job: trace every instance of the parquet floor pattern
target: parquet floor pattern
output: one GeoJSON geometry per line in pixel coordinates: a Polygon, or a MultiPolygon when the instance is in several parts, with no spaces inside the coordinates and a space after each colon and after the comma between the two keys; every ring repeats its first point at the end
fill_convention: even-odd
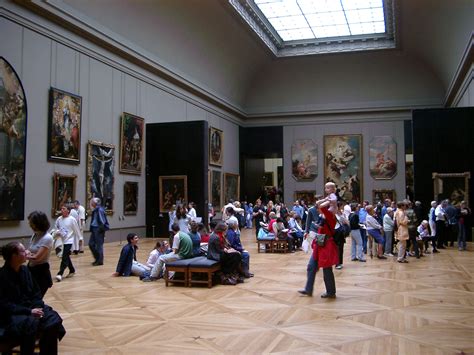
{"type": "MultiPolygon", "coordinates": [[[[54,285],[47,293],[45,301],[58,311],[64,319],[67,335],[60,344],[60,353],[102,354],[233,353],[256,354],[268,353],[355,354],[474,354],[474,256],[472,251],[459,252],[456,248],[449,248],[436,255],[430,254],[419,260],[410,257],[410,264],[399,264],[394,260],[370,260],[366,263],[350,262],[349,244],[346,244],[344,269],[335,271],[337,290],[337,300],[320,299],[319,293],[325,291],[321,273],[317,273],[314,297],[302,297],[296,292],[305,284],[308,255],[301,252],[290,254],[258,254],[253,231],[243,230],[242,241],[251,254],[251,269],[256,276],[237,286],[191,287],[173,286],[166,288],[163,280],[149,283],[140,282],[136,277],[112,278],[121,248],[118,242],[105,245],[105,266],[91,267],[92,258],[89,251],[72,258],[78,274],[54,285]]],[[[155,242],[149,239],[140,239],[139,260],[144,263],[155,242]]],[[[52,257],[52,273],[57,272],[59,265],[59,259],[52,257]]]]}

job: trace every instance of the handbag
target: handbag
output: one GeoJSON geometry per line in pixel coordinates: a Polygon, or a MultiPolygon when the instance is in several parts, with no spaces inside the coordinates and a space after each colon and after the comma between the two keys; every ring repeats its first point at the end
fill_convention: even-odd
{"type": "Polygon", "coordinates": [[[316,241],[317,245],[323,247],[325,244],[328,237],[326,234],[322,234],[316,233],[316,241]]]}

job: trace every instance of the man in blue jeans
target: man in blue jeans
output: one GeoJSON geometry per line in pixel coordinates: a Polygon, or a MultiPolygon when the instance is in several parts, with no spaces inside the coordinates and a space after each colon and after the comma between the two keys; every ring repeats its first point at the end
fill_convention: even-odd
{"type": "Polygon", "coordinates": [[[89,242],[89,247],[93,255],[95,260],[91,265],[96,266],[103,265],[103,247],[105,235],[105,231],[109,230],[109,225],[104,208],[101,205],[101,201],[98,197],[93,197],[90,202],[90,206],[92,211],[90,230],[91,234],[89,242]]]}

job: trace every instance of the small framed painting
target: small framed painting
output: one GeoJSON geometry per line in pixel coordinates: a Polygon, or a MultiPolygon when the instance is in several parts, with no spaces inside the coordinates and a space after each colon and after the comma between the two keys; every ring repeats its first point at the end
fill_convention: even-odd
{"type": "Polygon", "coordinates": [[[50,92],[48,131],[48,161],[52,161],[71,164],[80,164],[80,159],[81,129],[82,121],[81,123],[82,97],[51,87],[50,92]]]}
{"type": "Polygon", "coordinates": [[[240,176],[236,174],[229,173],[225,173],[224,176],[224,204],[227,204],[231,199],[235,201],[239,200],[240,192],[240,176]]]}
{"type": "Polygon", "coordinates": [[[222,172],[217,170],[210,170],[209,175],[209,191],[210,193],[209,200],[212,205],[216,210],[221,208],[222,200],[222,172]]]}
{"type": "Polygon", "coordinates": [[[303,190],[299,191],[295,191],[294,194],[294,201],[298,200],[299,201],[304,200],[307,206],[308,205],[313,205],[316,201],[316,190],[303,190]]]}
{"type": "Polygon", "coordinates": [[[317,145],[314,141],[310,139],[304,140],[298,140],[293,143],[291,148],[292,170],[292,174],[293,178],[297,181],[313,181],[317,177],[318,173],[318,152],[317,145]]]}
{"type": "Polygon", "coordinates": [[[180,176],[159,176],[159,200],[160,212],[171,212],[173,205],[183,204],[187,202],[187,175],[182,175],[180,176]]]}
{"type": "Polygon", "coordinates": [[[210,127],[209,140],[209,164],[217,166],[223,166],[223,141],[224,137],[223,135],[223,131],[213,127],[210,127]]]}
{"type": "Polygon", "coordinates": [[[124,184],[124,194],[123,198],[124,208],[123,206],[124,215],[136,215],[137,213],[138,201],[138,182],[134,182],[126,181],[124,184]]]}
{"type": "Polygon", "coordinates": [[[143,145],[144,123],[144,119],[140,117],[124,112],[121,118],[120,145],[120,167],[119,171],[122,173],[141,175],[142,162],[143,158],[143,145]]]}
{"type": "Polygon", "coordinates": [[[53,200],[52,217],[56,217],[60,214],[61,206],[65,204],[68,205],[72,205],[76,198],[76,185],[77,175],[63,175],[59,173],[55,173],[53,177],[53,200]]]}
{"type": "Polygon", "coordinates": [[[379,202],[383,203],[386,199],[390,199],[390,201],[396,201],[396,191],[392,189],[386,189],[388,190],[382,189],[378,189],[380,190],[373,190],[372,193],[372,198],[374,206],[378,204],[378,202],[379,202]]]}

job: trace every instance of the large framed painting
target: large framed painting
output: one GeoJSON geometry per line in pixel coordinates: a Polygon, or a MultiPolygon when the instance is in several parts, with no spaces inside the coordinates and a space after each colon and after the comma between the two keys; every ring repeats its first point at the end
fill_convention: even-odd
{"type": "Polygon", "coordinates": [[[263,185],[266,186],[275,186],[274,181],[274,172],[264,172],[263,179],[263,185]]]}
{"type": "Polygon", "coordinates": [[[324,153],[325,163],[324,176],[325,182],[333,182],[336,184],[339,196],[344,200],[348,202],[360,202],[362,197],[363,176],[362,167],[362,135],[329,135],[324,137],[324,153]]]}
{"type": "Polygon", "coordinates": [[[297,200],[299,201],[304,200],[307,205],[314,205],[314,204],[316,201],[316,190],[302,190],[300,191],[295,191],[294,194],[294,198],[295,202],[297,200]]]}
{"type": "Polygon", "coordinates": [[[138,206],[138,182],[134,182],[126,181],[124,184],[124,190],[123,201],[124,205],[123,210],[124,215],[136,215],[138,206]]]}
{"type": "Polygon", "coordinates": [[[5,58],[0,57],[0,220],[24,220],[25,178],[26,132],[27,122],[27,105],[25,93],[19,77],[13,67],[9,64],[5,58]]]}
{"type": "Polygon", "coordinates": [[[144,119],[140,117],[124,112],[121,118],[120,143],[120,166],[119,171],[122,173],[141,175],[141,171],[143,158],[143,146],[144,124],[144,119]]]}
{"type": "Polygon", "coordinates": [[[213,127],[210,127],[209,132],[210,130],[209,137],[209,164],[217,166],[223,166],[223,148],[224,138],[223,131],[213,127]]]}
{"type": "Polygon", "coordinates": [[[54,161],[63,163],[76,164],[80,164],[81,127],[81,123],[82,97],[51,87],[50,92],[48,129],[48,161],[54,161]]]}
{"type": "Polygon", "coordinates": [[[210,170],[209,175],[209,191],[210,193],[209,200],[212,205],[216,210],[221,208],[222,204],[222,172],[217,170],[210,170]]]}
{"type": "Polygon", "coordinates": [[[291,148],[292,170],[292,176],[298,181],[313,181],[317,177],[318,173],[318,153],[317,144],[313,140],[309,139],[303,140],[298,140],[293,143],[291,148]]]}
{"type": "Polygon", "coordinates": [[[383,203],[386,199],[390,199],[390,201],[396,201],[396,191],[392,189],[377,189],[372,191],[372,199],[374,206],[378,204],[379,202],[383,203]]]}
{"type": "Polygon", "coordinates": [[[432,175],[434,186],[434,200],[439,201],[446,199],[450,201],[452,205],[457,206],[461,201],[465,201],[469,205],[469,180],[471,176],[470,172],[456,173],[441,173],[433,172],[432,175]]]}
{"type": "Polygon", "coordinates": [[[60,215],[61,206],[65,204],[71,206],[76,198],[76,185],[77,175],[63,175],[59,173],[55,173],[53,177],[53,200],[52,217],[56,217],[60,215]]]}
{"type": "Polygon", "coordinates": [[[100,198],[102,206],[106,211],[107,214],[113,214],[114,190],[114,168],[115,162],[114,158],[115,146],[110,144],[106,144],[101,142],[89,141],[88,146],[87,176],[86,185],[86,194],[88,202],[91,198],[96,197],[100,198]]]}
{"type": "Polygon", "coordinates": [[[224,173],[224,202],[222,203],[226,204],[231,200],[235,201],[239,200],[240,192],[240,176],[236,174],[228,173],[224,173]]]}
{"type": "Polygon", "coordinates": [[[159,208],[160,212],[171,212],[173,205],[177,205],[182,204],[187,202],[187,175],[181,175],[179,176],[159,176],[159,208]]]}
{"type": "Polygon", "coordinates": [[[369,145],[369,163],[370,175],[375,179],[391,179],[397,174],[397,145],[392,136],[374,136],[369,145]]]}

